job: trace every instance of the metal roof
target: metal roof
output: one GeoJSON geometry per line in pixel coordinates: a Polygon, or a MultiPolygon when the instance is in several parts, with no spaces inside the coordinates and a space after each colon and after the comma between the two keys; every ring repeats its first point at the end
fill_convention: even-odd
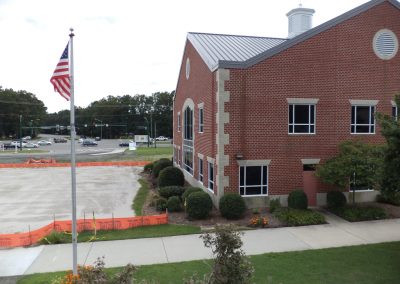
{"type": "Polygon", "coordinates": [[[245,36],[201,33],[189,33],[187,37],[194,47],[211,70],[217,69],[220,62],[223,61],[243,63],[257,55],[266,51],[286,41],[286,39],[262,37],[245,36]]]}
{"type": "Polygon", "coordinates": [[[243,36],[214,34],[196,33],[189,33],[188,38],[212,72],[219,68],[248,68],[268,58],[308,39],[370,9],[375,6],[387,1],[400,10],[400,3],[396,0],[372,0],[347,12],[333,19],[307,31],[291,39],[243,36]]]}

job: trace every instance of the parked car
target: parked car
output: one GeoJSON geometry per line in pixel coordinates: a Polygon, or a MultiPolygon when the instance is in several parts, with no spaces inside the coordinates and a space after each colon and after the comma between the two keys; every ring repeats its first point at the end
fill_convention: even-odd
{"type": "Polygon", "coordinates": [[[65,138],[54,138],[54,142],[57,143],[66,143],[67,141],[67,139],[65,138]]]}
{"type": "Polygon", "coordinates": [[[82,146],[97,146],[98,144],[97,142],[90,140],[85,140],[82,142],[82,146]]]}
{"type": "Polygon", "coordinates": [[[52,142],[51,141],[43,140],[39,140],[37,144],[41,146],[52,145],[52,142]]]}
{"type": "MultiPolygon", "coordinates": [[[[11,144],[15,146],[16,144],[19,148],[21,144],[21,143],[18,139],[17,141],[12,141],[11,144]]],[[[23,141],[22,142],[22,147],[24,147],[27,142],[23,141]]]]}
{"type": "Polygon", "coordinates": [[[31,140],[32,139],[31,136],[26,136],[21,139],[25,140],[31,140]]]}
{"type": "Polygon", "coordinates": [[[40,146],[38,144],[32,143],[25,143],[25,145],[23,145],[23,148],[37,148],[40,146]]]}
{"type": "Polygon", "coordinates": [[[167,141],[169,138],[162,136],[160,136],[156,138],[156,141],[167,141]]]}
{"type": "MultiPolygon", "coordinates": [[[[7,142],[3,144],[4,149],[15,149],[16,145],[10,142],[7,142]]],[[[17,148],[20,149],[20,145],[18,143],[17,148]]]]}
{"type": "Polygon", "coordinates": [[[95,141],[101,141],[101,138],[99,137],[95,137],[95,141]]]}
{"type": "Polygon", "coordinates": [[[124,142],[119,143],[119,146],[122,147],[129,147],[129,143],[131,142],[126,141],[124,142]]]}

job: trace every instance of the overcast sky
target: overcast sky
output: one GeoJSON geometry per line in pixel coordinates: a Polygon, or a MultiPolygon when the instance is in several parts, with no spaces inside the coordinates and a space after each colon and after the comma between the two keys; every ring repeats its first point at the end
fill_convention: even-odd
{"type": "Polygon", "coordinates": [[[175,89],[187,32],[199,32],[278,37],[287,37],[287,12],[302,3],[303,7],[316,9],[313,21],[314,27],[368,1],[364,0],[337,0],[333,1],[311,0],[146,0],[67,0],[0,0],[0,86],[17,90],[25,90],[34,94],[44,102],[49,112],[69,109],[69,103],[54,91],[49,80],[60,57],[68,41],[69,28],[74,27],[75,102],[77,106],[85,107],[92,102],[108,96],[144,94],[149,95],[158,91],[171,91],[175,89]]]}

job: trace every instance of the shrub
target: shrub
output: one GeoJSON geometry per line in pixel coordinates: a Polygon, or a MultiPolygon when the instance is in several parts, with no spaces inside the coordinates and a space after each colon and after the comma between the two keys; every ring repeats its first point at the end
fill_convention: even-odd
{"type": "Polygon", "coordinates": [[[71,237],[61,232],[56,232],[58,231],[53,230],[50,234],[43,238],[38,242],[41,244],[59,244],[71,242],[71,237]]]}
{"type": "Polygon", "coordinates": [[[234,193],[227,193],[220,199],[219,204],[219,208],[222,216],[228,219],[238,219],[242,217],[246,210],[246,206],[243,197],[238,194],[234,193]]]}
{"type": "Polygon", "coordinates": [[[331,191],[327,193],[327,204],[328,208],[339,208],[345,206],[347,201],[345,196],[343,192],[339,191],[331,191]]]}
{"type": "Polygon", "coordinates": [[[346,220],[351,222],[366,221],[373,220],[386,219],[387,215],[384,209],[378,207],[370,206],[345,206],[347,207],[338,208],[331,210],[332,212],[346,220]]]}
{"type": "Polygon", "coordinates": [[[308,205],[308,200],[306,195],[303,190],[299,189],[291,192],[290,193],[288,197],[288,207],[295,209],[298,209],[302,210],[307,209],[308,205]]]}
{"type": "Polygon", "coordinates": [[[154,163],[148,163],[150,164],[146,164],[144,167],[144,172],[149,173],[151,173],[153,169],[154,163]]]}
{"type": "Polygon", "coordinates": [[[288,225],[289,226],[294,226],[313,225],[326,223],[325,220],[324,216],[320,214],[317,212],[310,210],[303,210],[288,208],[282,208],[276,211],[275,210],[274,216],[275,216],[282,222],[288,225]]]}
{"type": "Polygon", "coordinates": [[[400,192],[394,192],[396,193],[390,192],[380,192],[382,193],[377,196],[377,201],[381,203],[386,203],[391,204],[396,206],[400,206],[400,192]]]}
{"type": "Polygon", "coordinates": [[[212,209],[213,206],[212,201],[210,197],[207,193],[203,192],[194,192],[189,195],[186,200],[186,209],[189,217],[193,219],[203,219],[207,217],[212,209]]]}
{"type": "Polygon", "coordinates": [[[172,166],[172,161],[168,159],[164,158],[159,160],[153,163],[153,169],[152,173],[153,177],[157,178],[161,170],[169,166],[172,166]]]}
{"type": "Polygon", "coordinates": [[[194,187],[187,187],[183,194],[182,195],[182,200],[184,200],[185,201],[189,195],[195,192],[202,192],[204,191],[200,188],[194,187]]]}
{"type": "Polygon", "coordinates": [[[167,199],[166,199],[162,197],[159,198],[155,200],[155,204],[156,210],[162,212],[160,211],[165,211],[167,207],[167,199]]]}
{"type": "Polygon", "coordinates": [[[173,196],[176,196],[181,197],[185,190],[185,188],[181,186],[166,186],[168,187],[163,187],[159,189],[159,195],[167,199],[173,196]]]}
{"type": "Polygon", "coordinates": [[[271,199],[269,205],[269,212],[272,213],[279,209],[280,207],[281,209],[281,206],[280,199],[278,198],[274,199],[271,199]]]}
{"type": "Polygon", "coordinates": [[[158,178],[158,186],[160,187],[173,186],[184,186],[185,179],[184,178],[183,172],[178,168],[172,166],[168,166],[160,171],[158,178]]]}
{"type": "Polygon", "coordinates": [[[182,207],[180,198],[177,196],[171,196],[170,198],[169,196],[167,203],[167,207],[169,212],[178,212],[182,211],[182,207]]]}

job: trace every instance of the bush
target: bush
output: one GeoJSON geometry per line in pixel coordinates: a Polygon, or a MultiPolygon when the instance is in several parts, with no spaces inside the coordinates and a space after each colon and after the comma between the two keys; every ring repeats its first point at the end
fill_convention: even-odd
{"type": "Polygon", "coordinates": [[[71,236],[65,234],[61,232],[56,232],[58,231],[53,230],[50,234],[43,238],[38,242],[41,244],[59,244],[71,242],[71,236]]]}
{"type": "Polygon", "coordinates": [[[289,226],[293,226],[314,225],[327,223],[325,221],[325,217],[317,212],[310,210],[303,210],[288,208],[282,208],[276,211],[275,210],[274,216],[275,216],[282,222],[288,225],[289,226]]]}
{"type": "Polygon", "coordinates": [[[211,211],[213,206],[212,201],[210,197],[207,193],[203,192],[194,192],[189,195],[186,200],[186,210],[187,212],[189,217],[193,219],[203,219],[209,216],[210,211],[211,211]]]}
{"type": "Polygon", "coordinates": [[[183,172],[178,168],[172,166],[168,166],[160,171],[158,178],[158,187],[175,186],[184,186],[185,181],[183,172]]]}
{"type": "Polygon", "coordinates": [[[169,166],[172,166],[172,161],[166,158],[163,158],[153,163],[153,169],[152,173],[153,177],[158,178],[160,171],[165,168],[169,166]]]}
{"type": "Polygon", "coordinates": [[[274,199],[271,199],[269,205],[269,212],[272,213],[279,209],[280,207],[281,209],[281,206],[280,199],[278,198],[274,199]]]}
{"type": "Polygon", "coordinates": [[[377,196],[377,201],[381,203],[386,203],[391,204],[396,206],[400,206],[400,192],[394,192],[396,193],[390,192],[380,192],[382,193],[377,196]]]}
{"type": "Polygon", "coordinates": [[[219,204],[219,209],[221,213],[222,216],[228,219],[238,219],[242,217],[246,210],[246,206],[243,197],[238,194],[234,193],[227,193],[220,199],[219,204]]]}
{"type": "Polygon", "coordinates": [[[150,164],[146,164],[144,167],[144,172],[149,173],[151,173],[153,169],[154,163],[148,163],[150,164]]]}
{"type": "Polygon", "coordinates": [[[288,197],[288,207],[295,209],[303,210],[307,209],[308,205],[308,199],[306,195],[303,190],[299,189],[297,190],[291,191],[288,197]]]}
{"type": "Polygon", "coordinates": [[[167,207],[169,212],[178,212],[182,211],[182,207],[180,198],[177,196],[171,196],[170,198],[169,196],[167,203],[167,207]]]}
{"type": "Polygon", "coordinates": [[[331,210],[332,212],[346,220],[351,222],[366,221],[373,220],[386,219],[387,215],[384,209],[378,207],[370,206],[345,206],[347,207],[338,208],[331,210]]]}
{"type": "Polygon", "coordinates": [[[339,191],[332,191],[327,193],[327,204],[328,208],[339,208],[345,206],[347,201],[345,196],[343,192],[339,191]]]}
{"type": "Polygon", "coordinates": [[[200,188],[194,187],[187,187],[183,194],[182,195],[182,200],[185,201],[189,195],[195,192],[202,192],[204,191],[200,188]]]}
{"type": "Polygon", "coordinates": [[[167,206],[167,199],[166,199],[162,197],[159,198],[155,200],[155,204],[156,210],[161,212],[166,210],[167,206]]]}
{"type": "Polygon", "coordinates": [[[167,199],[173,196],[177,196],[180,198],[184,192],[185,190],[185,188],[181,186],[169,186],[167,187],[163,187],[159,189],[159,195],[167,199]]]}

